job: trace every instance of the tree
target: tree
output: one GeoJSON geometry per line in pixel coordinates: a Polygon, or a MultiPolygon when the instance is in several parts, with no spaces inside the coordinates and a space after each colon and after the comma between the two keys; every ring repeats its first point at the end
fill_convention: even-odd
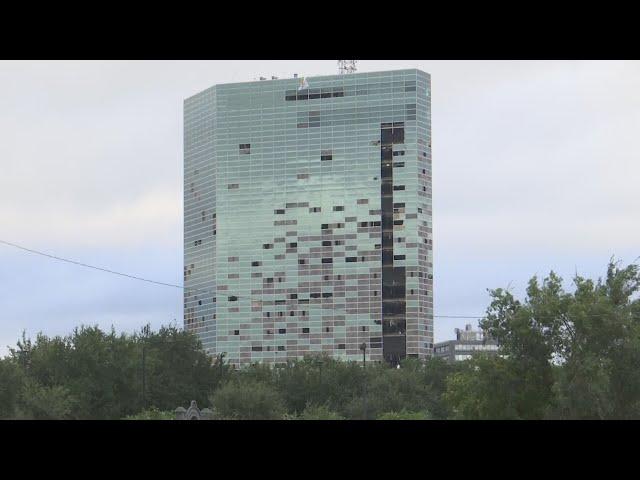
{"type": "Polygon", "coordinates": [[[385,412],[402,411],[427,411],[434,401],[433,394],[424,380],[423,366],[418,362],[404,362],[402,369],[393,368],[386,364],[379,364],[367,365],[365,372],[367,377],[366,399],[360,393],[349,405],[346,410],[350,418],[361,418],[374,419],[385,412]]]}
{"type": "Polygon", "coordinates": [[[136,355],[140,360],[140,376],[141,374],[142,347],[145,347],[145,391],[146,405],[154,406],[162,410],[174,410],[178,405],[189,404],[190,400],[195,400],[200,404],[205,404],[212,388],[224,366],[220,365],[214,366],[211,359],[202,348],[200,341],[196,336],[189,332],[178,329],[174,326],[160,327],[159,332],[144,333],[135,335],[136,349],[136,355]]]}
{"type": "Polygon", "coordinates": [[[344,409],[345,405],[355,397],[362,395],[364,375],[362,368],[357,362],[343,362],[324,355],[320,356],[309,356],[300,361],[289,362],[286,366],[273,370],[274,385],[281,393],[286,403],[287,411],[300,414],[309,404],[318,405],[324,405],[331,410],[345,414],[344,409]]]}
{"type": "MultiPolygon", "coordinates": [[[[42,396],[73,399],[73,414],[80,419],[119,419],[153,406],[161,410],[171,410],[194,399],[204,404],[213,385],[220,382],[226,371],[226,366],[221,363],[213,365],[196,336],[173,327],[162,327],[157,333],[145,328],[143,333],[117,335],[113,327],[108,334],[97,327],[80,326],[67,336],[48,337],[39,333],[33,342],[24,335],[15,348],[10,350],[10,362],[18,368],[24,376],[32,381],[27,387],[42,396]],[[146,382],[144,395],[147,401],[143,402],[143,372],[146,382]],[[143,346],[145,350],[145,361],[143,370],[142,353],[143,346]]],[[[22,410],[37,409],[35,405],[23,406],[22,410]]],[[[21,395],[22,400],[28,399],[28,395],[21,395]]]]}
{"type": "Polygon", "coordinates": [[[39,420],[53,420],[76,419],[74,412],[77,401],[66,387],[58,385],[54,386],[44,386],[32,379],[26,379],[22,393],[22,400],[19,409],[21,417],[39,420]]]}
{"type": "Polygon", "coordinates": [[[163,411],[153,407],[152,408],[145,410],[134,415],[130,415],[124,418],[126,420],[175,420],[175,413],[171,411],[163,411]]]}
{"type": "Polygon", "coordinates": [[[286,411],[283,399],[278,391],[268,384],[251,379],[242,381],[237,380],[226,383],[213,393],[210,400],[213,407],[215,418],[219,419],[240,420],[264,420],[281,419],[286,411]]]}
{"type": "MultiPolygon", "coordinates": [[[[490,290],[492,299],[485,318],[480,323],[482,328],[498,341],[502,357],[483,358],[471,363],[472,370],[467,369],[454,376],[448,387],[450,399],[462,399],[455,391],[456,387],[470,388],[469,394],[473,395],[473,388],[478,389],[491,396],[486,403],[477,405],[476,414],[483,418],[488,415],[499,418],[539,419],[544,417],[553,397],[553,375],[551,361],[554,353],[553,342],[555,328],[552,319],[560,315],[566,304],[561,296],[561,279],[552,272],[540,290],[536,277],[531,278],[527,291],[527,298],[524,303],[516,300],[510,292],[500,289],[490,290]],[[491,383],[495,383],[495,390],[492,395],[485,389],[490,388],[491,383]],[[496,410],[500,404],[505,411],[496,410]],[[477,373],[477,378],[469,378],[477,373]]],[[[458,415],[462,409],[457,405],[458,415]]]]}
{"type": "Polygon", "coordinates": [[[343,416],[324,405],[318,405],[308,404],[300,415],[297,419],[302,420],[344,420],[343,416]]]}
{"type": "Polygon", "coordinates": [[[459,371],[451,375],[447,380],[447,389],[444,396],[445,400],[450,406],[452,418],[457,419],[487,420],[494,419],[514,419],[531,418],[542,414],[525,410],[530,402],[537,400],[536,396],[524,391],[523,386],[530,378],[519,378],[516,365],[513,361],[498,357],[479,356],[471,360],[465,361],[459,371]]]}
{"type": "Polygon", "coordinates": [[[574,277],[575,293],[567,299],[566,312],[559,321],[561,327],[557,327],[556,351],[561,367],[556,374],[557,379],[555,389],[557,398],[550,413],[553,418],[602,419],[614,418],[621,419],[640,418],[640,373],[636,366],[640,364],[640,300],[638,296],[640,289],[640,268],[633,264],[621,269],[617,263],[611,260],[605,278],[595,282],[578,276],[574,277]]]}
{"type": "Polygon", "coordinates": [[[432,418],[429,412],[424,411],[416,412],[412,412],[405,409],[398,412],[387,412],[378,416],[377,420],[429,420],[432,418]]]}
{"type": "Polygon", "coordinates": [[[15,414],[23,382],[23,376],[20,367],[10,358],[0,359],[0,419],[12,418],[15,414]]]}
{"type": "Polygon", "coordinates": [[[479,359],[468,362],[464,370],[453,375],[447,381],[447,398],[457,418],[566,418],[585,419],[640,418],[640,373],[635,366],[640,364],[640,273],[637,264],[621,268],[612,260],[608,266],[606,278],[593,281],[576,275],[573,280],[576,289],[570,293],[564,291],[561,278],[553,272],[540,283],[535,276],[529,281],[526,298],[521,302],[503,289],[490,290],[492,301],[480,326],[499,341],[501,358],[479,359]]]}

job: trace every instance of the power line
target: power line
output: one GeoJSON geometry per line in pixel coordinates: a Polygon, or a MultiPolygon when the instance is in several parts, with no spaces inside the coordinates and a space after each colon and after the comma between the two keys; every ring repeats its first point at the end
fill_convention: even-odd
{"type": "Polygon", "coordinates": [[[166,286],[178,288],[184,288],[178,285],[161,282],[136,276],[115,271],[108,269],[87,264],[73,260],[68,259],[49,254],[28,248],[9,242],[0,239],[0,243],[25,251],[57,260],[105,272],[133,279],[151,283],[166,286]]]}
{"type": "Polygon", "coordinates": [[[180,285],[167,283],[119,272],[109,269],[88,264],[65,258],[49,254],[36,250],[28,248],[9,242],[0,239],[0,243],[9,246],[25,251],[42,256],[64,262],[84,267],[133,279],[159,285],[181,289],[183,290],[204,291],[208,292],[207,290],[193,289],[188,289],[185,287],[180,285]]]}

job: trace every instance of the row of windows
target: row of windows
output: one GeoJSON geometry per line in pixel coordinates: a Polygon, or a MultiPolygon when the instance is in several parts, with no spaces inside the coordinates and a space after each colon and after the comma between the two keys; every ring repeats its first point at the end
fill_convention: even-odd
{"type": "Polygon", "coordinates": [[[383,93],[411,92],[416,91],[416,80],[406,80],[408,81],[389,82],[374,84],[366,84],[355,86],[342,86],[304,89],[296,90],[286,90],[285,95],[285,101],[295,101],[342,97],[349,96],[356,96],[383,93]]]}
{"type": "MultiPolygon", "coordinates": [[[[264,346],[252,346],[251,349],[252,351],[257,352],[267,351],[271,351],[272,347],[270,346],[262,347],[264,346]]],[[[347,345],[343,344],[338,344],[336,349],[345,349],[347,345]]],[[[277,351],[286,351],[286,350],[285,346],[277,346],[277,351]]],[[[376,347],[372,342],[371,347],[374,348],[380,348],[380,344],[376,347]]]]}
{"type": "Polygon", "coordinates": [[[455,350],[472,351],[497,351],[499,348],[499,346],[494,344],[487,344],[483,345],[479,344],[455,344],[455,350]]]}
{"type": "MultiPolygon", "coordinates": [[[[228,184],[227,187],[229,190],[240,189],[239,184],[233,183],[235,184],[228,184]]],[[[405,190],[405,185],[394,185],[393,188],[394,191],[400,191],[405,190]]],[[[308,179],[310,175],[311,174],[297,174],[297,179],[308,179]]],[[[399,162],[402,163],[398,165],[394,164],[394,166],[404,167],[404,162],[399,162]]],[[[256,182],[255,185],[260,185],[261,183],[256,182]]],[[[423,190],[427,189],[423,186],[423,190]]],[[[336,211],[340,211],[338,210],[333,210],[336,211]]]]}

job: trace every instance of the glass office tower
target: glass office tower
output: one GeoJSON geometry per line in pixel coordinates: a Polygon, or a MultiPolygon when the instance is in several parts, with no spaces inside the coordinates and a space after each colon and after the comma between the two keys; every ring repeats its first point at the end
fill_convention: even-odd
{"type": "Polygon", "coordinates": [[[406,357],[426,358],[433,352],[432,209],[430,102],[430,76],[420,70],[406,70],[299,78],[216,85],[184,101],[184,327],[198,334],[209,354],[226,353],[226,360],[236,366],[255,362],[280,363],[323,352],[343,360],[362,360],[363,350],[368,360],[396,363],[406,357]]]}

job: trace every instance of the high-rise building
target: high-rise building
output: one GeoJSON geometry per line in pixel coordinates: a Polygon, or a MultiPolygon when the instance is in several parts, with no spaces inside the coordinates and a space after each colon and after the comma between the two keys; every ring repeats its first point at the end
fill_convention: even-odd
{"type": "Polygon", "coordinates": [[[209,354],[225,353],[227,361],[236,366],[253,362],[280,363],[322,351],[342,360],[362,360],[363,351],[368,360],[396,362],[406,357],[425,358],[433,354],[432,208],[430,104],[430,76],[419,69],[261,81],[216,85],[184,101],[184,327],[198,334],[209,354]]]}

